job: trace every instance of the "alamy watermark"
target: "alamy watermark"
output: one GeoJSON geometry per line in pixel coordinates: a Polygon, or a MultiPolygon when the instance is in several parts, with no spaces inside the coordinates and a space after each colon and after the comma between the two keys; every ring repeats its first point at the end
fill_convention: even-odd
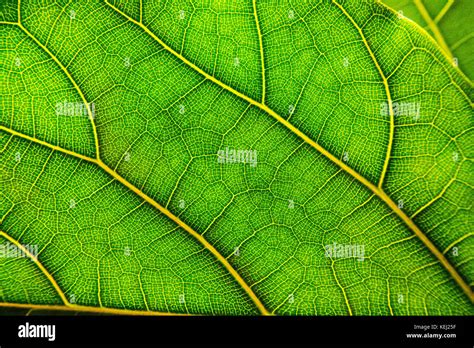
{"type": "Polygon", "coordinates": [[[324,246],[325,252],[325,256],[331,258],[355,258],[359,261],[364,261],[365,250],[364,245],[358,244],[339,244],[335,242],[332,244],[324,246]]]}
{"type": "Polygon", "coordinates": [[[27,321],[26,323],[18,326],[18,338],[45,338],[49,341],[55,341],[56,334],[56,326],[53,324],[46,324],[42,325],[36,324],[31,324],[27,321]]]}
{"type": "Polygon", "coordinates": [[[36,258],[39,254],[38,249],[38,245],[23,245],[20,247],[8,242],[4,243],[5,244],[0,244],[0,258],[27,258],[32,256],[36,258]]]}
{"type": "Polygon", "coordinates": [[[248,149],[244,150],[245,149],[231,149],[227,146],[225,150],[219,150],[217,154],[218,154],[218,163],[225,164],[240,163],[244,164],[248,164],[253,167],[257,166],[257,151],[248,149]]]}
{"type": "MultiPolygon", "coordinates": [[[[56,115],[63,116],[83,116],[88,117],[88,112],[87,105],[82,102],[72,102],[64,101],[56,103],[56,115]]],[[[92,118],[95,118],[95,104],[91,102],[89,106],[92,118]]]]}
{"type": "MultiPolygon", "coordinates": [[[[419,120],[420,114],[421,103],[417,102],[393,102],[392,104],[393,116],[405,116],[412,117],[419,120]]],[[[390,107],[389,103],[385,102],[381,104],[380,113],[382,116],[386,116],[390,115],[390,107]]]]}

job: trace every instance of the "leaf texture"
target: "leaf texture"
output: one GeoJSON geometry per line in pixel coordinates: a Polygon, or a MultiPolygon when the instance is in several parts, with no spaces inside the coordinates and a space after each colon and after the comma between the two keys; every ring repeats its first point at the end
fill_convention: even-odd
{"type": "Polygon", "coordinates": [[[5,244],[24,250],[25,258],[0,258],[0,301],[3,308],[132,314],[281,315],[474,315],[473,163],[474,151],[472,85],[451,63],[440,48],[421,28],[391,9],[373,1],[64,1],[52,2],[8,0],[0,11],[1,100],[0,137],[0,236],[5,244]],[[219,154],[230,149],[254,152],[255,163],[220,163],[219,154]],[[327,245],[362,246],[363,258],[328,256],[327,245]],[[37,246],[38,254],[28,252],[25,246],[37,246]]]}
{"type": "Polygon", "coordinates": [[[429,33],[438,44],[449,60],[465,74],[472,83],[474,73],[473,68],[473,59],[470,51],[472,47],[474,38],[474,32],[471,26],[465,24],[474,20],[474,5],[471,1],[459,0],[436,0],[432,1],[414,0],[387,0],[383,2],[398,11],[401,15],[406,16],[420,25],[429,33]]]}

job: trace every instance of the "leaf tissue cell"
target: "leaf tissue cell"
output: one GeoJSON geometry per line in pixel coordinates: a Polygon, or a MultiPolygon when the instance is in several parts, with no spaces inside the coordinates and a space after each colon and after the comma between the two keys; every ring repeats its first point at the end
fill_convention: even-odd
{"type": "Polygon", "coordinates": [[[0,312],[17,308],[45,313],[83,312],[109,314],[274,315],[473,315],[474,251],[474,143],[472,26],[462,25],[474,11],[470,1],[329,0],[317,1],[256,0],[164,1],[73,1],[3,0],[0,7],[0,312]]]}

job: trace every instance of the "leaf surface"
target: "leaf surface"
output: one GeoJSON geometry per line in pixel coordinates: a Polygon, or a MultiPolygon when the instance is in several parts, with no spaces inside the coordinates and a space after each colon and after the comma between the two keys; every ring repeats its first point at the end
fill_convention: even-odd
{"type": "Polygon", "coordinates": [[[474,134],[471,85],[446,58],[437,45],[409,21],[377,2],[343,1],[267,1],[241,2],[227,1],[102,1],[50,3],[37,1],[5,2],[0,13],[1,96],[0,157],[0,235],[8,245],[38,247],[38,255],[26,252],[25,258],[0,258],[0,302],[5,307],[114,313],[239,315],[258,314],[300,315],[473,315],[474,250],[472,226],[474,134]],[[221,163],[219,154],[228,150],[255,151],[255,162],[221,163]],[[363,257],[340,257],[326,253],[330,245],[356,246],[363,257]]]}
{"type": "Polygon", "coordinates": [[[447,58],[453,62],[467,77],[472,82],[474,73],[473,69],[474,61],[471,53],[474,40],[474,32],[471,25],[465,25],[474,19],[474,2],[467,0],[432,0],[428,1],[418,0],[383,0],[384,3],[415,22],[425,29],[433,38],[441,48],[447,58]]]}

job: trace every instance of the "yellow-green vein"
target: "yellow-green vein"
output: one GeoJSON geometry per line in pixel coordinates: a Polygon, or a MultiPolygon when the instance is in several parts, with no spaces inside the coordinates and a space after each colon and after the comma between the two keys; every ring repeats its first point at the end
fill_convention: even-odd
{"type": "Polygon", "coordinates": [[[375,185],[324,148],[294,126],[267,106],[253,99],[229,86],[207,73],[189,60],[166,44],[144,25],[129,16],[105,0],[105,3],[115,11],[131,22],[135,24],[161,45],[164,49],[179,59],[188,66],[219,86],[248,102],[256,106],[277,120],[288,129],[322,154],[327,158],[361,183],[376,195],[390,208],[394,211],[397,215],[419,238],[428,249],[440,262],[471,301],[474,301],[474,295],[470,287],[446,258],[429,239],[418,227],[398,206],[384,191],[382,188],[375,185]]]}

